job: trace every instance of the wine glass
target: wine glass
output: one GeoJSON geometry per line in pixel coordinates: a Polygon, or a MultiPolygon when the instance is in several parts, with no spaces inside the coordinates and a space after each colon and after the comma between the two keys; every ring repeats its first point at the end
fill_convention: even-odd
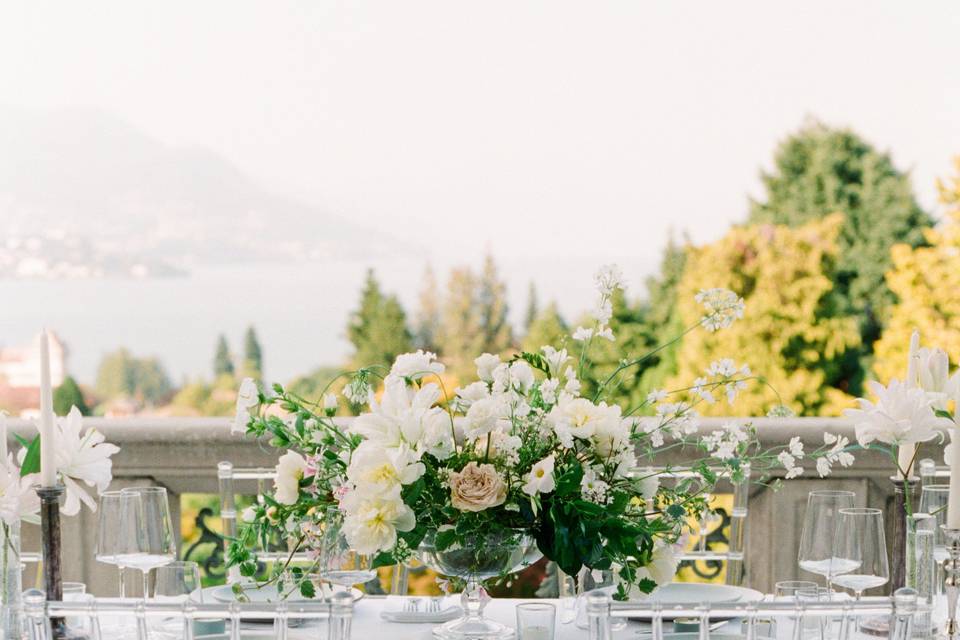
{"type": "Polygon", "coordinates": [[[347,540],[343,527],[343,515],[337,507],[331,507],[325,513],[325,527],[320,560],[320,577],[341,589],[338,590],[349,590],[353,585],[365,583],[377,577],[377,573],[373,566],[373,557],[353,550],[347,540]]]}
{"type": "Polygon", "coordinates": [[[137,521],[130,516],[135,510],[132,504],[139,499],[134,495],[126,494],[120,490],[112,490],[101,493],[98,511],[98,530],[95,548],[95,557],[98,562],[114,565],[118,568],[118,593],[121,598],[125,598],[124,569],[127,565],[126,560],[134,553],[133,542],[137,534],[137,521]]]}
{"type": "MultiPolygon", "coordinates": [[[[183,603],[189,601],[202,604],[202,587],[199,567],[196,562],[188,561],[174,561],[155,569],[154,584],[154,599],[158,601],[183,603]]],[[[193,624],[193,620],[174,617],[160,619],[154,628],[155,634],[171,640],[187,637],[186,627],[193,624]]]]}
{"type": "Polygon", "coordinates": [[[840,509],[835,539],[837,561],[851,567],[848,571],[833,576],[833,582],[838,585],[853,590],[858,601],[864,590],[881,586],[889,581],[889,570],[885,540],[883,513],[880,509],[863,508],[840,509]]]}
{"type": "Polygon", "coordinates": [[[124,558],[125,565],[141,570],[143,577],[143,592],[145,600],[149,593],[149,577],[151,569],[168,564],[175,560],[177,553],[174,532],[166,489],[162,487],[139,487],[121,490],[127,496],[135,496],[134,500],[122,500],[123,510],[127,518],[136,523],[136,528],[129,556],[124,558]]]}
{"type": "Polygon", "coordinates": [[[843,572],[844,568],[850,570],[849,564],[838,563],[835,554],[834,538],[836,533],[840,510],[854,507],[855,494],[849,491],[818,490],[809,492],[797,562],[802,570],[825,576],[828,592],[832,589],[832,577],[843,572]]]}

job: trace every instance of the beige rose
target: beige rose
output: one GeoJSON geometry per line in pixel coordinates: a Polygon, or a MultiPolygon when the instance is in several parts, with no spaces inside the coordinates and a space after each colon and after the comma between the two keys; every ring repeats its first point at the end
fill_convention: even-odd
{"type": "Polygon", "coordinates": [[[477,512],[503,504],[507,494],[507,487],[493,465],[487,464],[479,465],[475,462],[470,462],[458,473],[451,473],[449,477],[452,505],[459,510],[477,512]]]}

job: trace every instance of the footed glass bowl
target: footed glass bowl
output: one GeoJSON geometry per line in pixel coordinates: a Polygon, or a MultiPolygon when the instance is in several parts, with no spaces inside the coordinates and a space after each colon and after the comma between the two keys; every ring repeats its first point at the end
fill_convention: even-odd
{"type": "Polygon", "coordinates": [[[483,618],[483,610],[490,599],[481,583],[488,579],[518,571],[531,565],[542,557],[533,538],[527,535],[518,535],[511,540],[478,538],[463,546],[438,552],[434,545],[434,534],[430,533],[425,538],[418,549],[420,560],[427,566],[443,576],[462,578],[467,583],[461,598],[464,615],[459,619],[451,621],[433,629],[434,636],[446,640],[504,640],[512,637],[514,632],[511,627],[483,618]]]}

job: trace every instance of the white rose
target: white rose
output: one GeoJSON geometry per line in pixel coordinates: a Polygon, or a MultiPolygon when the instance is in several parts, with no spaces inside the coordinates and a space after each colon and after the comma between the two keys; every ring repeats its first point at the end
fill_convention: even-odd
{"type": "Polygon", "coordinates": [[[493,371],[500,364],[500,360],[498,356],[487,353],[484,353],[473,361],[477,368],[478,377],[483,381],[488,383],[493,381],[493,371]]]}
{"type": "Polygon", "coordinates": [[[502,416],[503,410],[503,403],[499,398],[491,397],[475,401],[466,412],[464,433],[468,439],[474,440],[494,430],[502,416]]]}
{"type": "Polygon", "coordinates": [[[274,482],[275,490],[275,498],[279,503],[287,505],[295,504],[299,497],[299,482],[304,476],[307,467],[306,460],[298,453],[294,451],[289,451],[280,457],[276,468],[277,476],[274,482]]]}

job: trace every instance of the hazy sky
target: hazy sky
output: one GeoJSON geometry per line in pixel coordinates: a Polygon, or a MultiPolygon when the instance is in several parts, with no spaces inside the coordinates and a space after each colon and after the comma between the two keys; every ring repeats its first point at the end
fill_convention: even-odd
{"type": "Polygon", "coordinates": [[[114,113],[168,144],[210,147],[271,189],[318,204],[333,212],[434,247],[431,257],[440,263],[474,259],[488,246],[517,277],[554,270],[553,293],[560,293],[572,267],[617,258],[640,271],[656,261],[669,227],[688,229],[695,240],[712,240],[745,215],[747,194],[758,193],[758,169],[769,164],[775,144],[810,115],[854,128],[911,172],[923,204],[934,205],[933,178],[948,171],[950,156],[960,152],[960,2],[940,2],[606,2],[306,1],[300,2],[176,1],[56,2],[6,1],[0,9],[0,102],[36,107],[93,106],[114,113]]]}

